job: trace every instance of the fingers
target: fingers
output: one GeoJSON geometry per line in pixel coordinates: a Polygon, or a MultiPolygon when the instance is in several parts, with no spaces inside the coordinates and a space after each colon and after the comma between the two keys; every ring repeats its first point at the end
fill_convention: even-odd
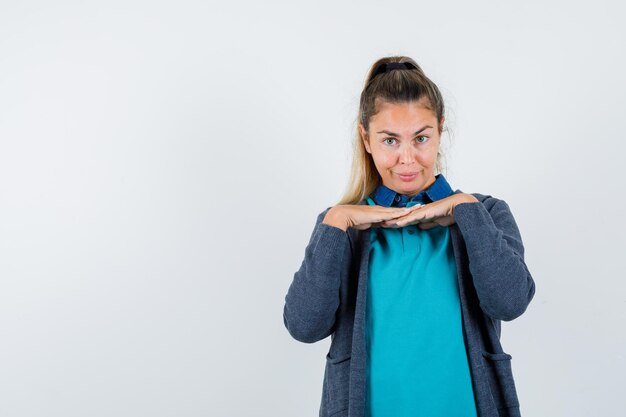
{"type": "Polygon", "coordinates": [[[390,228],[395,229],[400,228],[392,221],[385,221],[387,222],[382,222],[380,223],[380,227],[386,228],[390,228]]]}
{"type": "Polygon", "coordinates": [[[432,222],[433,218],[432,213],[427,219],[426,217],[429,213],[412,213],[409,215],[405,216],[399,220],[394,223],[401,227],[410,224],[427,223],[432,222]]]}
{"type": "Polygon", "coordinates": [[[411,210],[417,209],[427,206],[424,204],[418,204],[414,205],[408,208],[411,210]]]}
{"type": "Polygon", "coordinates": [[[382,222],[394,219],[399,218],[408,214],[411,212],[411,208],[398,208],[388,209],[388,208],[376,213],[379,217],[378,218],[378,222],[382,222]]]}
{"type": "Polygon", "coordinates": [[[399,218],[407,219],[407,216],[412,213],[425,206],[426,205],[418,204],[410,207],[395,207],[373,206],[371,207],[376,209],[372,210],[375,217],[370,219],[371,223],[371,227],[377,227],[397,228],[402,227],[396,223],[399,218]]]}
{"type": "Polygon", "coordinates": [[[384,208],[386,209],[382,212],[384,215],[383,221],[384,220],[394,219],[400,217],[404,216],[414,211],[416,206],[412,206],[414,207],[394,207],[384,208]]]}
{"type": "Polygon", "coordinates": [[[397,211],[393,211],[391,215],[386,217],[380,222],[382,227],[392,227],[394,228],[401,227],[397,225],[398,219],[410,219],[409,215],[414,212],[420,208],[424,205],[415,206],[402,208],[399,214],[393,214],[397,211]]]}
{"type": "Polygon", "coordinates": [[[423,230],[427,230],[433,228],[437,226],[439,226],[439,224],[435,222],[427,222],[425,223],[420,223],[419,222],[418,227],[423,230]]]}

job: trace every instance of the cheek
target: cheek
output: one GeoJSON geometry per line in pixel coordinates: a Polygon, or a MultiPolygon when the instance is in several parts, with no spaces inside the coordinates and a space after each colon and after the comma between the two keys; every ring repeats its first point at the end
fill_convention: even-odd
{"type": "Polygon", "coordinates": [[[397,165],[397,157],[390,153],[381,156],[379,165],[382,167],[386,168],[390,168],[396,165],[397,165]]]}
{"type": "Polygon", "coordinates": [[[429,154],[425,156],[426,161],[432,164],[436,159],[437,155],[437,151],[435,149],[435,151],[431,153],[427,153],[429,154]]]}
{"type": "Polygon", "coordinates": [[[376,149],[372,155],[376,165],[379,167],[384,167],[389,166],[389,165],[393,159],[393,156],[391,152],[386,152],[382,150],[378,149],[376,149]]]}
{"type": "Polygon", "coordinates": [[[433,146],[426,151],[421,154],[421,159],[425,162],[431,164],[429,163],[434,163],[434,161],[436,161],[438,151],[438,147],[433,146]]]}

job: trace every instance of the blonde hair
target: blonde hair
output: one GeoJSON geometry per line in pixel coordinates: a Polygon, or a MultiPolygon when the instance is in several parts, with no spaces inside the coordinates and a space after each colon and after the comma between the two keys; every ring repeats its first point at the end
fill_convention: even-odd
{"type": "MultiPolygon", "coordinates": [[[[371,156],[366,150],[357,127],[359,122],[368,131],[370,118],[375,115],[381,101],[395,103],[423,100],[428,108],[433,111],[437,119],[439,132],[441,135],[444,112],[444,105],[442,96],[437,86],[424,73],[418,64],[411,58],[404,56],[391,56],[379,59],[370,68],[361,94],[357,120],[356,134],[353,140],[353,155],[351,172],[347,187],[343,196],[337,204],[355,204],[366,198],[373,192],[380,182],[380,177],[371,156]],[[391,62],[412,64],[415,68],[379,73],[382,66],[391,62]]],[[[438,153],[435,169],[435,175],[441,172],[441,153],[438,153]]]]}

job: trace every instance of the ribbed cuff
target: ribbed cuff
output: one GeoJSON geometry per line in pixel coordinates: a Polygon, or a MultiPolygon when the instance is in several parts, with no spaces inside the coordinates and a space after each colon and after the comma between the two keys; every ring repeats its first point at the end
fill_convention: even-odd
{"type": "Polygon", "coordinates": [[[348,245],[348,235],[346,231],[338,227],[323,223],[319,223],[316,228],[315,233],[316,242],[314,250],[317,256],[321,256],[323,258],[330,258],[339,265],[340,265],[343,260],[345,250],[348,245]]]}
{"type": "Polygon", "coordinates": [[[459,204],[454,207],[454,219],[462,233],[469,230],[482,227],[493,228],[497,228],[491,216],[482,202],[465,202],[459,204]]]}

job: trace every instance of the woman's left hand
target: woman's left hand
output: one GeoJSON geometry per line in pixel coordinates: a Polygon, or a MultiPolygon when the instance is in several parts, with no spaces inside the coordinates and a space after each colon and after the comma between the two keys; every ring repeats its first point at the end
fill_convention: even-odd
{"type": "Polygon", "coordinates": [[[403,227],[408,225],[417,224],[420,229],[425,230],[438,226],[449,226],[455,223],[454,216],[454,210],[455,206],[461,203],[472,202],[480,202],[473,195],[464,193],[458,193],[434,202],[423,205],[417,205],[413,206],[408,214],[389,221],[380,222],[380,227],[393,228],[403,227]]]}

